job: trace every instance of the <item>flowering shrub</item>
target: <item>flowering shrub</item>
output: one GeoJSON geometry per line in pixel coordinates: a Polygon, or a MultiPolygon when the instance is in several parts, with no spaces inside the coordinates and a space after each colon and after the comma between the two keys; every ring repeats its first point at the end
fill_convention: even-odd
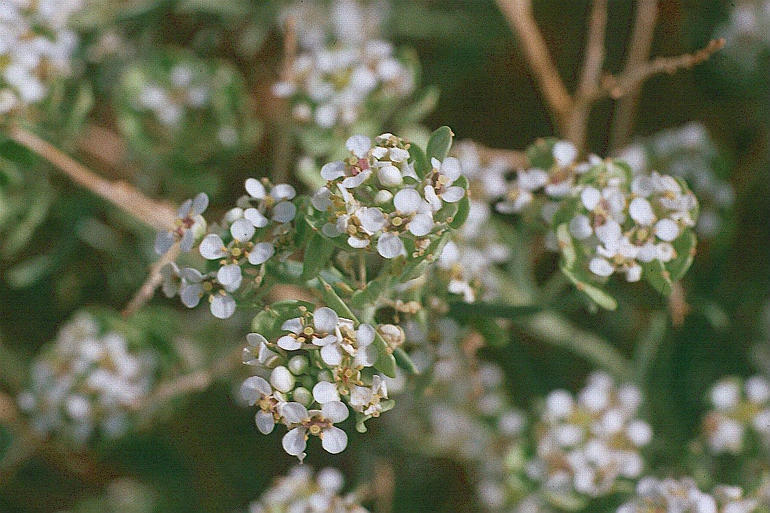
{"type": "Polygon", "coordinates": [[[765,6],[755,0],[720,6],[689,2],[536,2],[525,0],[456,3],[394,0],[166,1],[0,0],[0,305],[0,511],[125,511],[171,513],[186,511],[329,512],[476,511],[519,513],[770,513],[770,367],[760,310],[767,301],[767,104],[765,6]],[[642,88],[648,78],[698,66],[726,46],[721,56],[683,80],[666,78],[642,88]],[[539,22],[557,26],[560,51],[551,53],[553,30],[542,31],[539,22]],[[348,493],[343,481],[365,483],[348,493]]]}

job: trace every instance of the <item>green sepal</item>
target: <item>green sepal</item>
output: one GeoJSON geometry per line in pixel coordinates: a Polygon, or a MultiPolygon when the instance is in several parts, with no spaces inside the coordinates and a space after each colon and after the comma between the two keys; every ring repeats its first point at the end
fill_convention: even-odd
{"type": "Polygon", "coordinates": [[[421,374],[419,370],[408,354],[403,348],[399,347],[394,350],[393,355],[398,366],[410,374],[415,375],[421,374]]]}
{"type": "Polygon", "coordinates": [[[456,180],[453,185],[459,186],[466,190],[466,193],[463,197],[457,204],[457,210],[453,217],[452,221],[448,225],[454,229],[459,229],[464,224],[468,217],[470,209],[470,198],[467,191],[468,191],[469,185],[467,178],[463,175],[456,180]]]}
{"type": "Polygon", "coordinates": [[[434,131],[431,135],[426,148],[426,155],[429,162],[432,157],[442,162],[447,156],[451,147],[454,134],[448,126],[442,126],[434,131]]]}
{"type": "Polygon", "coordinates": [[[412,159],[415,171],[419,178],[423,179],[427,173],[431,170],[431,165],[424,151],[417,144],[411,144],[408,150],[412,159]]]}
{"type": "Polygon", "coordinates": [[[696,251],[697,239],[693,230],[687,230],[682,234],[672,243],[677,255],[676,257],[664,266],[669,273],[670,279],[673,282],[679,281],[686,274],[693,262],[696,251]]]}
{"type": "Polygon", "coordinates": [[[664,296],[669,296],[672,291],[672,281],[669,273],[660,260],[655,259],[650,262],[644,263],[642,265],[644,278],[654,289],[664,296]]]}
{"type": "Polygon", "coordinates": [[[562,263],[559,268],[569,280],[575,285],[577,289],[588,297],[599,306],[607,310],[615,310],[617,307],[617,301],[610,295],[598,287],[590,283],[590,278],[585,275],[585,272],[579,269],[572,269],[568,268],[562,263]]]}
{"type": "Polygon", "coordinates": [[[303,268],[301,276],[302,280],[307,281],[317,277],[322,269],[326,267],[335,250],[335,245],[329,238],[325,237],[316,230],[305,248],[305,258],[303,258],[303,268]]]}

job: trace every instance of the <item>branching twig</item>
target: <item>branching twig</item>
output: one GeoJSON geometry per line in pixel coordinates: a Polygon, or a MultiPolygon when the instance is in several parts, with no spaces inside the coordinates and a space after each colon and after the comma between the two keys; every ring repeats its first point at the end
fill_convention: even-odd
{"type": "MultiPolygon", "coordinates": [[[[283,182],[287,180],[289,176],[289,167],[291,163],[292,141],[292,134],[291,125],[289,121],[291,113],[289,104],[287,102],[283,107],[284,112],[280,119],[277,120],[277,140],[274,159],[274,177],[277,182],[283,182]]],[[[296,30],[296,22],[293,17],[289,17],[286,21],[286,28],[284,38],[283,61],[280,76],[281,81],[291,81],[293,73],[293,64],[297,54],[298,44],[296,30]]]]}
{"type": "Polygon", "coordinates": [[[593,98],[597,99],[606,96],[616,99],[620,98],[628,94],[636,87],[655,74],[665,73],[672,74],[680,70],[690,68],[705,61],[725,45],[725,39],[715,39],[702,49],[694,53],[671,57],[658,57],[636,68],[623,73],[619,76],[605,75],[600,88],[594,91],[593,98]]]}
{"type": "Polygon", "coordinates": [[[174,261],[180,252],[179,244],[175,243],[162,257],[152,264],[148,277],[129,302],[122,312],[122,315],[128,317],[137,311],[152,298],[156,290],[162,284],[162,276],[161,271],[166,265],[174,261]]]}
{"type": "Polygon", "coordinates": [[[551,57],[543,37],[533,16],[531,0],[497,0],[497,4],[511,26],[518,35],[523,47],[527,60],[536,76],[543,94],[560,128],[565,128],[567,116],[572,106],[572,100],[565,86],[551,57]]]}
{"type": "Polygon", "coordinates": [[[30,132],[18,127],[11,127],[9,135],[14,141],[47,160],[75,182],[100,197],[117,206],[138,220],[156,229],[174,229],[175,211],[168,205],[148,198],[134,187],[124,182],[115,182],[104,179],[88,169],[52,145],[30,132]]]}
{"type": "Polygon", "coordinates": [[[565,135],[578,149],[583,150],[585,145],[591,107],[592,103],[591,92],[598,87],[605,58],[605,38],[608,13],[607,0],[594,0],[589,24],[586,48],[581,77],[570,114],[565,135]]]}
{"type": "MultiPolygon", "coordinates": [[[[628,52],[624,69],[624,74],[642,65],[647,60],[651,50],[658,13],[657,1],[649,1],[641,0],[637,3],[634,27],[628,47],[628,52]]],[[[610,148],[617,149],[626,144],[632,128],[641,91],[641,84],[637,84],[631,88],[628,94],[620,99],[616,107],[610,138],[610,148]]]]}

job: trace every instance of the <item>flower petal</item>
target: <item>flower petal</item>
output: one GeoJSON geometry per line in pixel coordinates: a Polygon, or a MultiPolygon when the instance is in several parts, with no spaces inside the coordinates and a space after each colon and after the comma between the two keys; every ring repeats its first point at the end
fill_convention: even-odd
{"type": "Polygon", "coordinates": [[[243,218],[235,220],[230,227],[230,233],[235,240],[243,242],[245,241],[249,241],[255,232],[255,226],[250,220],[243,218]]]}
{"type": "Polygon", "coordinates": [[[371,142],[370,138],[363,135],[353,135],[346,140],[346,148],[357,157],[360,159],[366,158],[369,150],[371,147],[371,142]]]}
{"type": "Polygon", "coordinates": [[[271,189],[270,194],[276,201],[285,200],[291,200],[296,196],[296,192],[295,188],[291,184],[277,184],[271,189]]]}
{"type": "Polygon", "coordinates": [[[462,187],[456,186],[451,186],[446,189],[441,195],[442,199],[447,202],[452,203],[459,201],[465,196],[465,191],[462,187]]]}
{"type": "Polygon", "coordinates": [[[266,435],[271,433],[273,431],[275,424],[275,420],[273,414],[261,410],[255,414],[255,422],[258,429],[261,433],[266,435]]]}
{"type": "Polygon", "coordinates": [[[236,308],[236,304],[233,298],[228,295],[216,294],[210,305],[210,312],[216,317],[220,319],[226,319],[230,317],[234,314],[236,308]]]}
{"type": "Polygon", "coordinates": [[[243,213],[244,218],[248,220],[252,223],[255,228],[261,228],[268,225],[269,220],[257,209],[252,207],[245,210],[243,213]]]}
{"type": "Polygon", "coordinates": [[[272,388],[266,380],[258,376],[253,376],[246,379],[242,384],[240,389],[241,397],[251,406],[252,406],[263,397],[272,394],[272,388]]]}
{"type": "Polygon", "coordinates": [[[409,232],[418,237],[426,235],[433,229],[434,223],[433,218],[427,214],[418,214],[408,223],[408,228],[409,232]]]}
{"type": "Polygon", "coordinates": [[[291,221],[295,218],[296,212],[296,206],[292,203],[288,201],[282,201],[274,206],[272,210],[272,220],[276,222],[282,223],[286,223],[291,221]]]}
{"type": "Polygon", "coordinates": [[[225,250],[223,241],[217,234],[208,234],[201,242],[199,249],[200,254],[205,258],[209,260],[216,260],[222,258],[227,254],[225,250]]]}
{"type": "Polygon", "coordinates": [[[409,188],[398,191],[393,198],[394,205],[397,211],[403,214],[413,214],[418,210],[422,202],[422,199],[419,193],[414,189],[409,188]]]}
{"type": "Polygon", "coordinates": [[[248,260],[251,265],[259,265],[270,259],[275,253],[275,249],[272,243],[266,242],[261,242],[256,244],[249,253],[248,260]]]}
{"type": "Polygon", "coordinates": [[[217,273],[217,280],[229,293],[239,288],[242,281],[242,272],[240,266],[236,264],[231,264],[220,267],[217,273]]]}
{"type": "Polygon", "coordinates": [[[448,157],[440,164],[440,173],[450,179],[450,183],[455,181],[458,177],[459,178],[462,172],[460,163],[458,159],[454,157],[448,157]]]}
{"type": "Polygon", "coordinates": [[[342,352],[338,344],[329,344],[322,347],[320,352],[322,360],[328,365],[332,366],[336,366],[340,364],[342,360],[342,352]]]}
{"type": "Polygon", "coordinates": [[[377,246],[378,253],[385,258],[391,259],[400,255],[404,250],[404,246],[402,241],[396,234],[386,233],[379,238],[377,246]]]}
{"type": "Polygon", "coordinates": [[[254,178],[248,178],[245,183],[245,188],[248,194],[252,197],[256,199],[264,199],[266,196],[266,191],[264,185],[258,180],[254,178]]]}
{"type": "Polygon", "coordinates": [[[356,331],[356,341],[359,348],[370,345],[374,341],[375,337],[375,329],[371,325],[367,324],[361,324],[356,331]]]}
{"type": "Polygon", "coordinates": [[[279,408],[279,413],[288,424],[297,424],[309,419],[309,414],[305,406],[297,402],[288,402],[280,405],[279,408]]]}
{"type": "Polygon", "coordinates": [[[209,204],[209,199],[206,194],[201,192],[193,198],[190,214],[193,216],[202,214],[205,211],[209,204]]]}
{"type": "Polygon", "coordinates": [[[337,399],[335,400],[327,401],[323,402],[322,411],[323,417],[334,423],[342,422],[348,418],[349,414],[348,407],[343,403],[337,399]]]}
{"type": "Polygon", "coordinates": [[[154,247],[155,251],[158,255],[162,255],[166,253],[173,245],[175,241],[175,237],[173,233],[168,231],[164,231],[158,233],[156,237],[154,247]]]}
{"type": "Polygon", "coordinates": [[[348,441],[347,433],[340,429],[333,426],[322,431],[322,447],[328,452],[332,454],[337,454],[341,452],[346,448],[348,441]]]}
{"type": "Polygon", "coordinates": [[[341,177],[345,177],[345,165],[343,161],[335,161],[326,164],[322,166],[320,174],[323,179],[328,180],[334,180],[341,177]]]}
{"type": "Polygon", "coordinates": [[[324,405],[332,401],[339,402],[340,397],[336,385],[330,382],[324,381],[320,381],[314,386],[312,391],[314,399],[320,404],[324,405]]]}
{"type": "Polygon", "coordinates": [[[290,351],[296,350],[301,348],[301,342],[298,341],[297,338],[287,335],[278,339],[277,344],[281,348],[285,350],[290,351]]]}
{"type": "Polygon", "coordinates": [[[300,457],[304,453],[307,444],[306,439],[306,429],[302,427],[296,427],[286,433],[282,439],[282,445],[285,451],[290,455],[300,457]]]}
{"type": "Polygon", "coordinates": [[[339,316],[335,311],[327,307],[320,307],[313,312],[313,321],[315,329],[319,332],[324,333],[334,333],[339,321],[339,316]]]}

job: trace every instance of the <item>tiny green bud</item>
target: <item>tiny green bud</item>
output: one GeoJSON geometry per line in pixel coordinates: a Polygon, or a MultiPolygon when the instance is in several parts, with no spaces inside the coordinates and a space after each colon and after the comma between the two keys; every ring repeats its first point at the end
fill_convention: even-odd
{"type": "Polygon", "coordinates": [[[311,391],[304,387],[298,387],[294,389],[292,394],[293,400],[307,407],[312,403],[313,397],[311,391]]]}
{"type": "Polygon", "coordinates": [[[309,363],[308,359],[304,356],[300,355],[296,355],[288,361],[288,368],[294,375],[298,376],[304,373],[308,369],[309,363]]]}
{"type": "Polygon", "coordinates": [[[270,377],[270,384],[277,390],[281,392],[287,393],[291,391],[295,384],[295,376],[284,366],[279,366],[272,370],[270,377]]]}

